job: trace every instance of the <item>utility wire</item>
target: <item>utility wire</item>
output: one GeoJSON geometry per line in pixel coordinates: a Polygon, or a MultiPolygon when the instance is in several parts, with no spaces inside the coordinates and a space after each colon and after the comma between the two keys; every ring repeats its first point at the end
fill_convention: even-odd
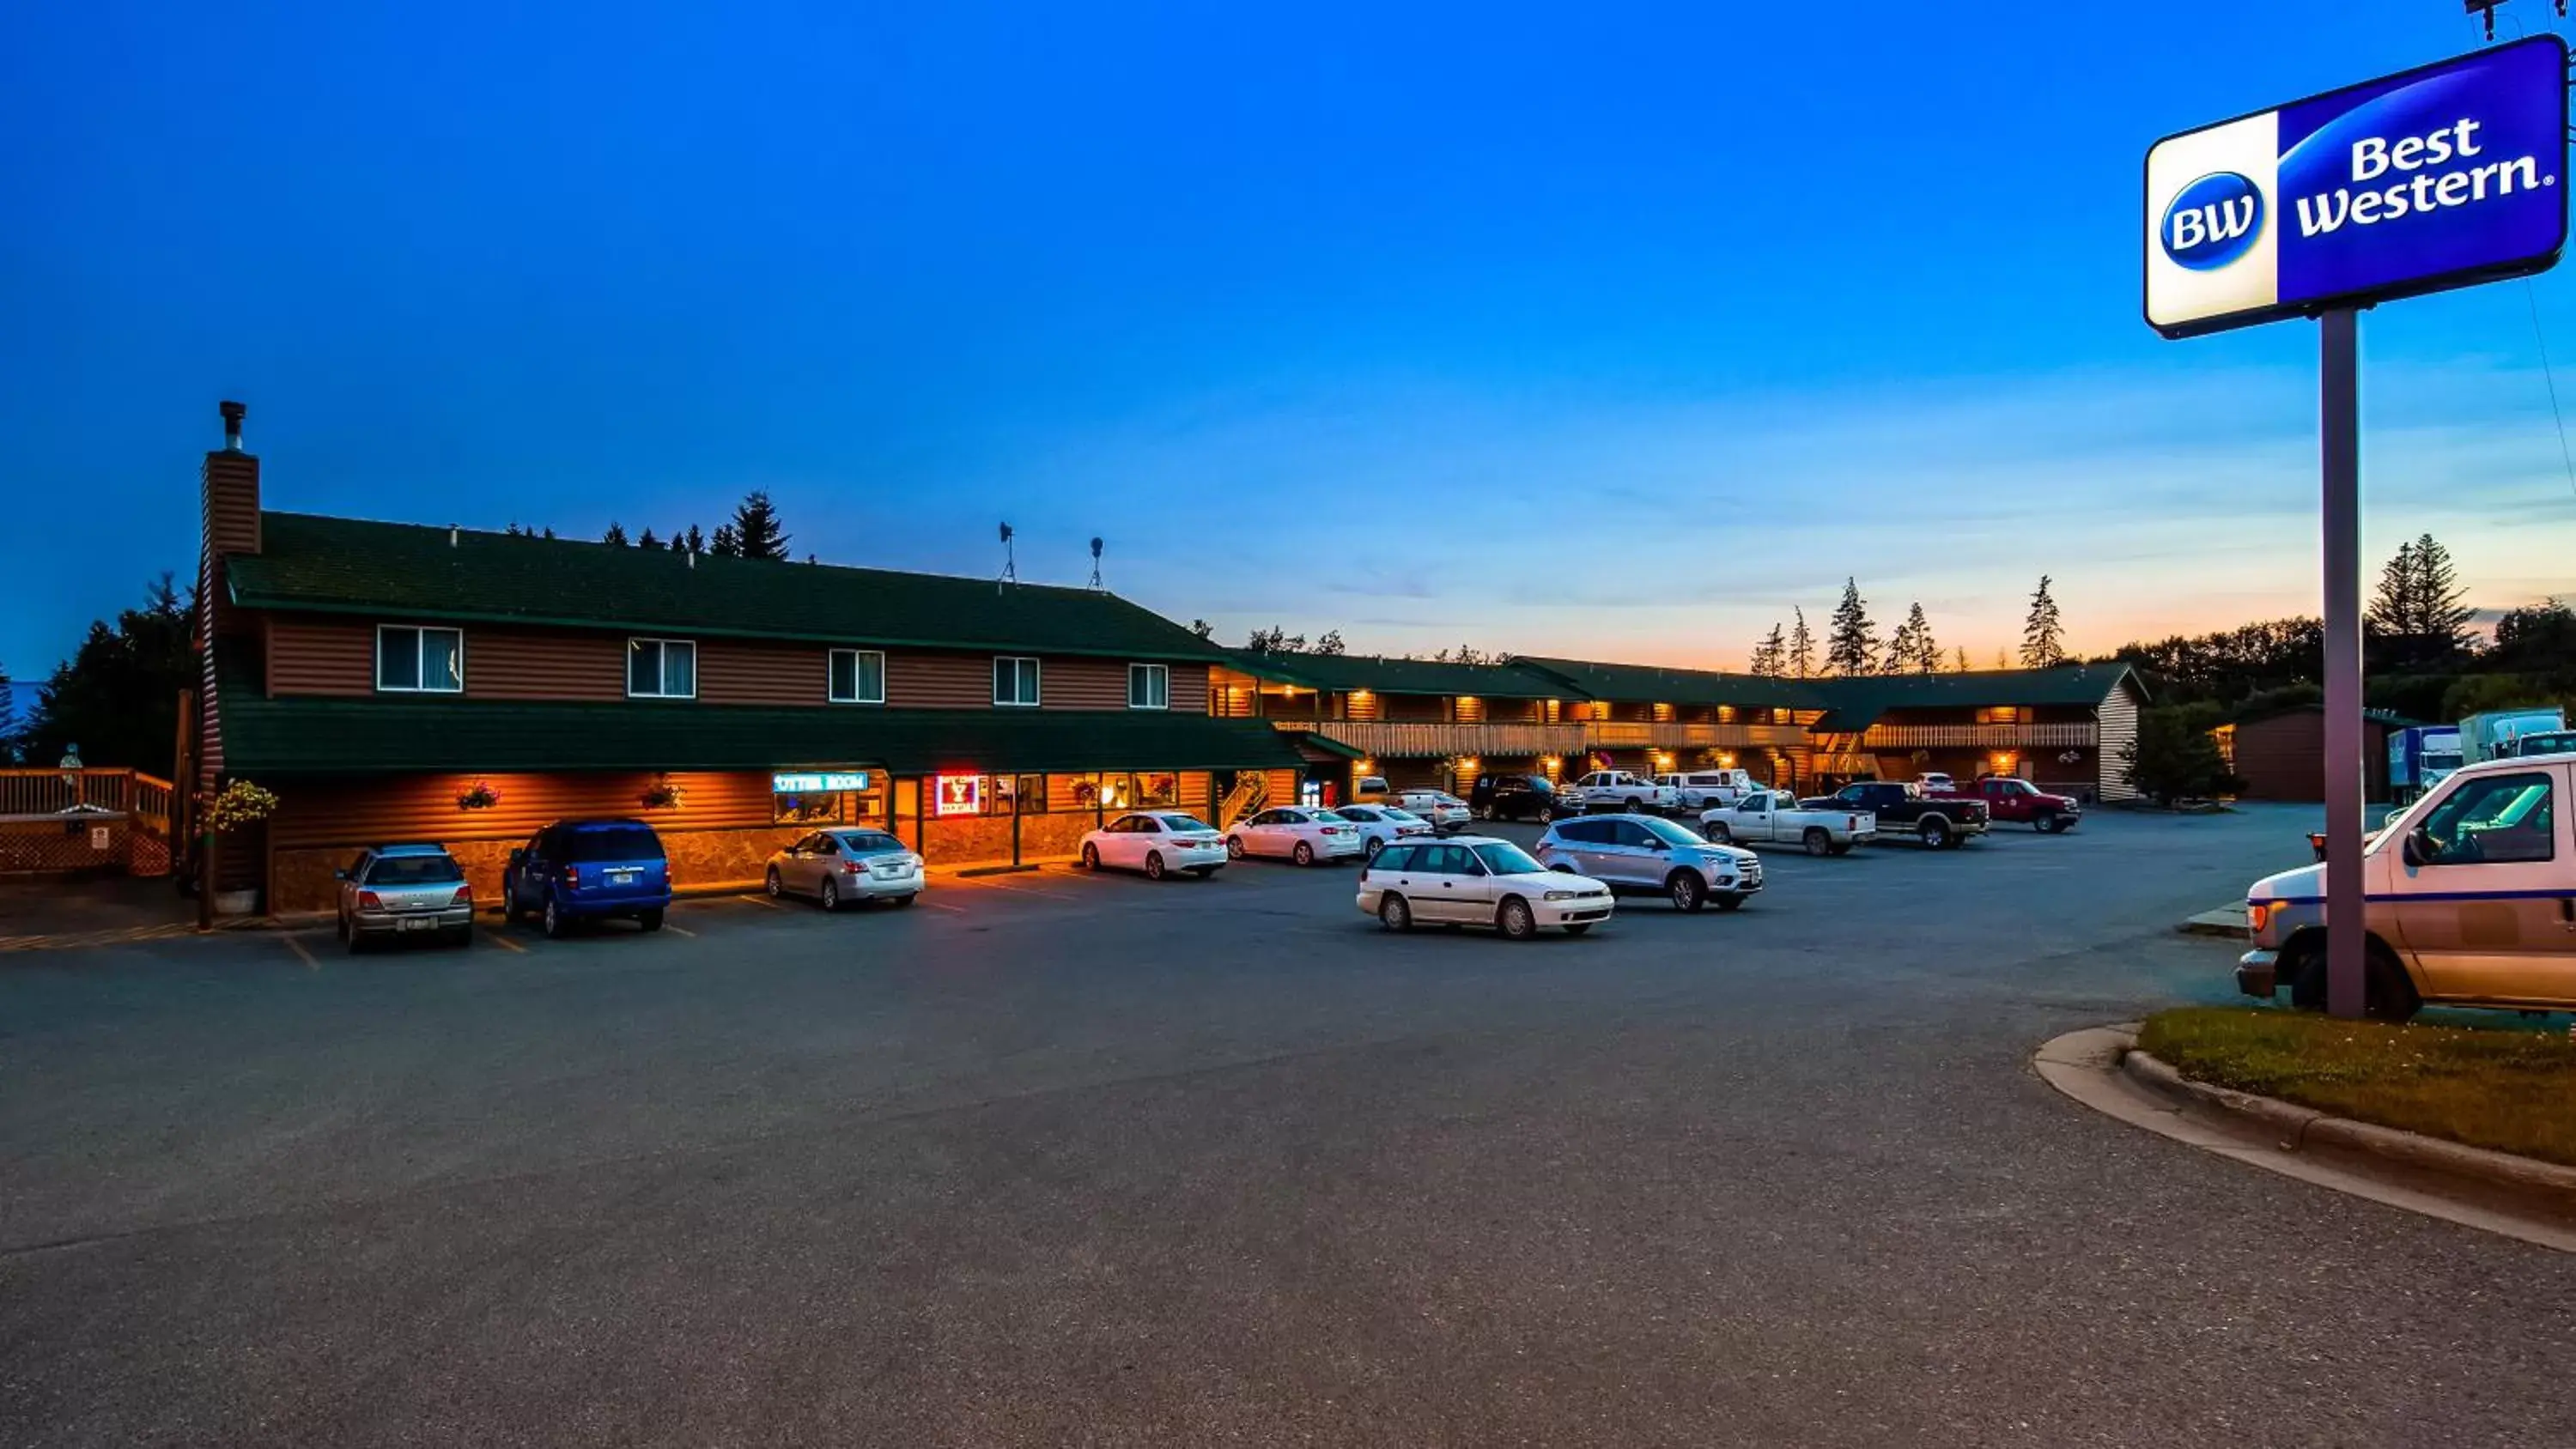
{"type": "Polygon", "coordinates": [[[2550,363],[2533,281],[2527,276],[2525,280],[2526,295],[2544,374],[2544,379],[2561,447],[2562,459],[2571,489],[2576,492],[2576,451],[2571,451],[2565,422],[2554,383],[2554,374],[2550,363]]]}

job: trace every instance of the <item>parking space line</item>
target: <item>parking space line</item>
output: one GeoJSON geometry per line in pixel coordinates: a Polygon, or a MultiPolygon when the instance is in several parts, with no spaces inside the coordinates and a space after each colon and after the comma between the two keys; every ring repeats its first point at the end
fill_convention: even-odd
{"type": "Polygon", "coordinates": [[[518,954],[526,954],[526,947],[521,944],[508,935],[500,932],[487,930],[484,934],[484,938],[497,946],[518,954]]]}
{"type": "Polygon", "coordinates": [[[929,899],[924,895],[917,898],[917,903],[922,906],[954,914],[959,913],[964,913],[964,908],[929,899]]]}
{"type": "Polygon", "coordinates": [[[665,918],[664,929],[685,938],[696,939],[697,933],[670,922],[665,918]]]}
{"type": "Polygon", "coordinates": [[[315,956],[309,951],[296,934],[288,933],[280,937],[301,961],[308,970],[317,971],[321,969],[315,956]]]}
{"type": "Polygon", "coordinates": [[[770,909],[780,909],[779,903],[762,894],[743,893],[735,898],[754,903],[770,909]]]}

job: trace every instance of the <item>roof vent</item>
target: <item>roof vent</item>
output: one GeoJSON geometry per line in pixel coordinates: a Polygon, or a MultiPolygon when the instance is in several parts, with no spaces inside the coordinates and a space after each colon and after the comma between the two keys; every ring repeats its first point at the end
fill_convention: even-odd
{"type": "Polygon", "coordinates": [[[449,543],[452,549],[458,547],[460,538],[460,530],[458,525],[451,523],[449,530],[449,543]]]}
{"type": "Polygon", "coordinates": [[[223,420],[225,440],[224,450],[228,452],[242,452],[241,429],[246,413],[246,405],[237,401],[226,400],[219,403],[219,410],[223,420]]]}

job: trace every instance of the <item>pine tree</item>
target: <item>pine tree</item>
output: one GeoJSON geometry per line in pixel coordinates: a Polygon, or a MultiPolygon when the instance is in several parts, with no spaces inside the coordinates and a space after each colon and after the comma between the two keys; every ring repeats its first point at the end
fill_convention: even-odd
{"type": "Polygon", "coordinates": [[[1758,641],[1750,657],[1749,672],[1755,676],[1777,678],[1785,672],[1787,644],[1783,627],[1776,621],[1768,633],[1758,641]]]}
{"type": "Polygon", "coordinates": [[[2014,667],[2010,653],[2006,648],[1998,646],[1995,657],[1995,669],[1999,671],[2009,670],[2014,667]]]}
{"type": "Polygon", "coordinates": [[[542,530],[541,536],[545,539],[551,540],[556,537],[555,531],[549,526],[545,526],[542,530]]]}
{"type": "Polygon", "coordinates": [[[2367,623],[2383,636],[2399,640],[2410,639],[2422,633],[2422,621],[2417,617],[2416,600],[2417,563],[2415,545],[2411,542],[2402,542],[2395,554],[2383,567],[2374,597],[2366,612],[2367,623]]]}
{"type": "Polygon", "coordinates": [[[1942,652],[1930,628],[1919,601],[1911,604],[1904,628],[1912,635],[1911,647],[1892,672],[1915,672],[1929,674],[1939,672],[1942,660],[1942,652]]]}
{"type": "Polygon", "coordinates": [[[1804,679],[1813,676],[1815,660],[1815,644],[1811,630],[1804,620],[1802,607],[1793,606],[1794,626],[1790,635],[1786,664],[1795,678],[1804,679]]]}
{"type": "Polygon", "coordinates": [[[728,523],[719,525],[712,538],[708,552],[717,557],[742,557],[742,552],[737,533],[733,526],[728,523]]]}
{"type": "Polygon", "coordinates": [[[2037,669],[2054,667],[2065,662],[2066,657],[2062,641],[2062,625],[2058,607],[2051,592],[2051,577],[2043,575],[2033,596],[2026,620],[2020,657],[2023,667],[2037,669]]]}
{"type": "MultiPolygon", "coordinates": [[[[613,521],[608,525],[601,542],[611,546],[622,547],[629,546],[629,540],[620,523],[613,521]]],[[[648,530],[646,546],[651,546],[648,530]]]]}
{"type": "Polygon", "coordinates": [[[1971,661],[1968,652],[1964,646],[1958,646],[1955,652],[1955,670],[1960,673],[1971,672],[1971,661]]]}
{"type": "Polygon", "coordinates": [[[18,758],[16,747],[17,725],[15,713],[13,681],[4,664],[0,664],[0,766],[14,765],[18,758]]]}
{"type": "Polygon", "coordinates": [[[1899,623],[1892,631],[1878,662],[1879,672],[1892,675],[1906,672],[1916,652],[1915,638],[1910,619],[1899,623]]]}
{"type": "Polygon", "coordinates": [[[1846,587],[1830,622],[1825,661],[1828,673],[1844,676],[1864,675],[1874,672],[1878,650],[1877,642],[1872,635],[1873,625],[1853,578],[1847,578],[1846,587]]]}
{"type": "Polygon", "coordinates": [[[662,545],[648,525],[643,531],[637,540],[637,546],[646,549],[660,549],[662,545]]]}
{"type": "Polygon", "coordinates": [[[704,555],[707,551],[706,541],[699,527],[693,524],[687,530],[685,541],[686,551],[694,555],[704,555]]]}
{"type": "Polygon", "coordinates": [[[1214,625],[1202,618],[1194,618],[1189,627],[1192,633],[1202,640],[1212,639],[1214,632],[1214,625]]]}
{"type": "Polygon", "coordinates": [[[2459,584],[2448,551],[2428,532],[2419,537],[2414,546],[2413,611],[2416,617],[2416,636],[2422,640],[2426,663],[2444,662],[2467,649],[2468,625],[2475,612],[2464,604],[2465,591],[2459,584]]]}
{"type": "Polygon", "coordinates": [[[768,494],[763,490],[751,490],[736,508],[731,523],[731,531],[739,556],[750,559],[783,560],[789,557],[788,544],[790,540],[768,494]]]}
{"type": "Polygon", "coordinates": [[[525,536],[525,531],[513,518],[505,528],[505,537],[518,537],[525,536]]]}
{"type": "Polygon", "coordinates": [[[675,529],[668,537],[666,547],[672,551],[687,551],[686,529],[675,529]]]}
{"type": "Polygon", "coordinates": [[[1340,656],[1345,654],[1346,647],[1343,639],[1337,629],[1325,632],[1315,643],[1313,653],[1320,656],[1340,656]]]}

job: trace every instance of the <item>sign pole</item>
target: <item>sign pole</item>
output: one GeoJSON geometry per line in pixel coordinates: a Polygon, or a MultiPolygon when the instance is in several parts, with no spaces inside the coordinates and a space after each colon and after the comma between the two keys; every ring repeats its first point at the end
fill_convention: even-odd
{"type": "Polygon", "coordinates": [[[2338,307],[2320,316],[2324,735],[2323,799],[2326,809],[2326,943],[2327,1009],[2332,1016],[2349,1019],[2362,1016],[2365,1001],[2366,923],[2362,862],[2365,797],[2358,485],[2357,311],[2338,307]]]}

